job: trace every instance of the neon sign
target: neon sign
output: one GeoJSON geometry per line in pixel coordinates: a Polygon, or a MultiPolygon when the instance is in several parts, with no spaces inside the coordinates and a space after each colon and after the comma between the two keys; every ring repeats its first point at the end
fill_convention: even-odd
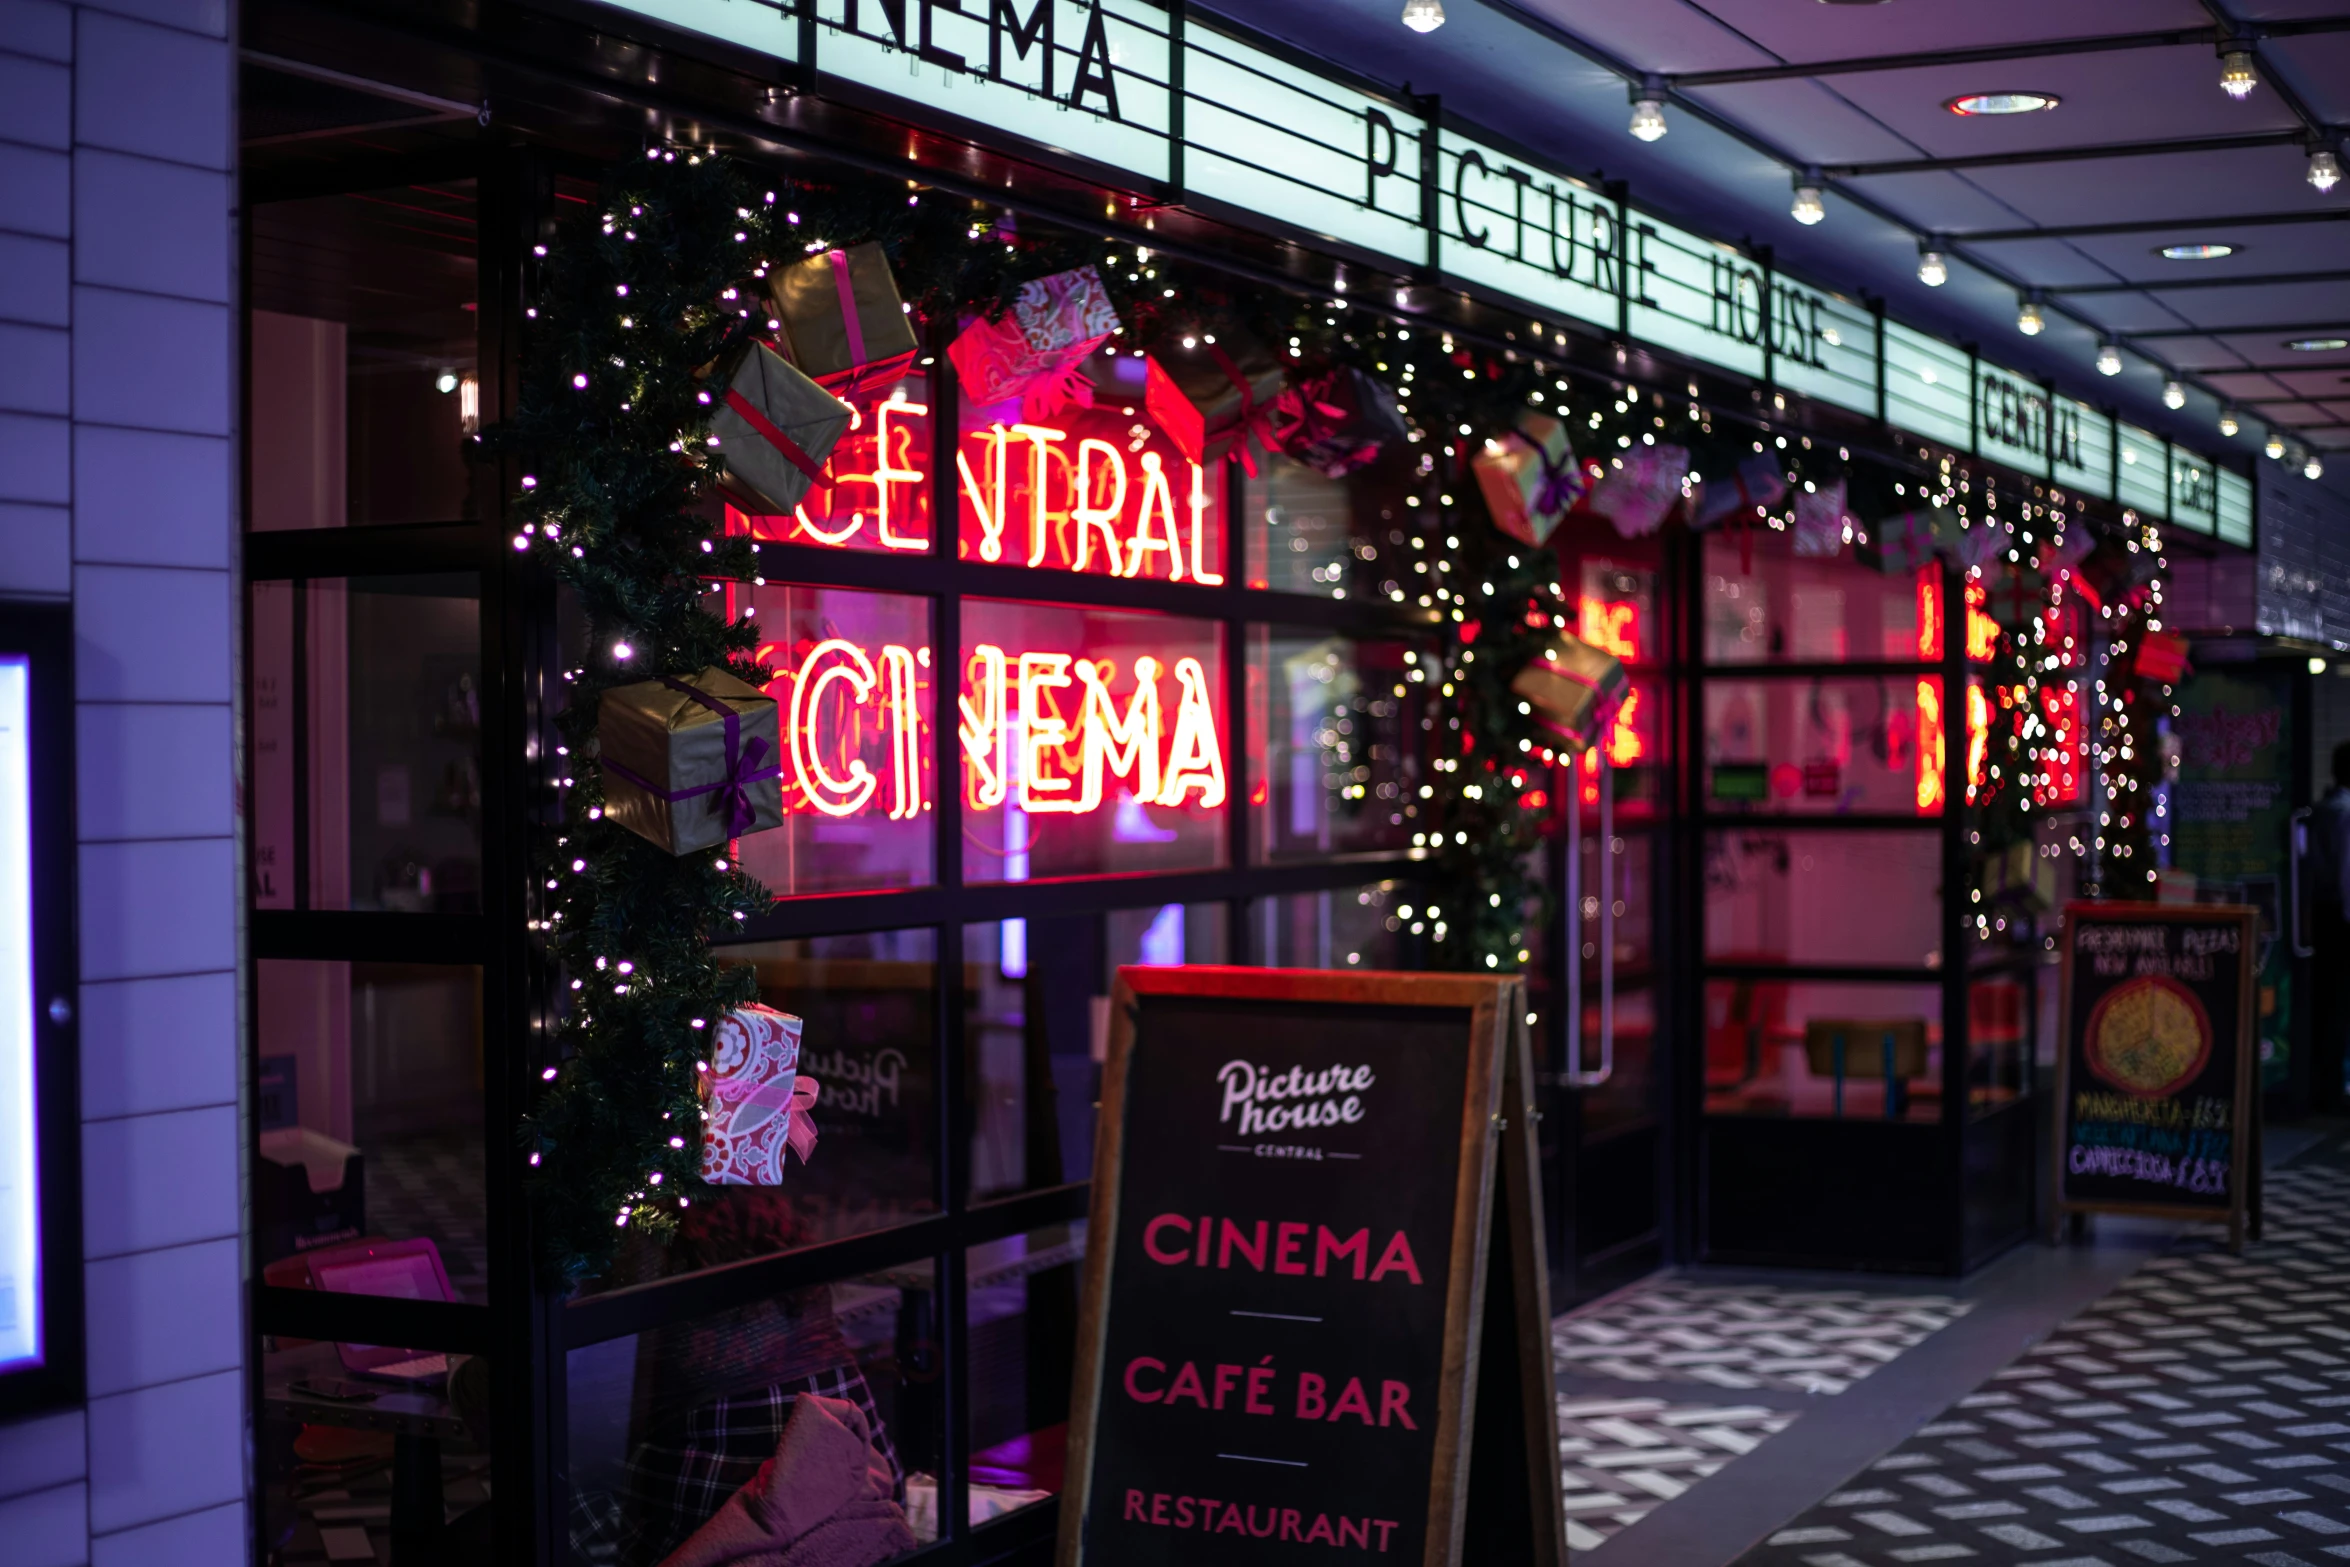
{"type": "Polygon", "coordinates": [[[1917,735],[1915,794],[1919,814],[1936,814],[1942,810],[1945,800],[1943,773],[1945,762],[1945,735],[1941,683],[1938,678],[1922,677],[1916,682],[1917,735]]]}
{"type": "MultiPolygon", "coordinates": [[[[968,808],[981,812],[1011,804],[1030,814],[1089,814],[1110,803],[1113,780],[1141,804],[1214,810],[1226,804],[1227,780],[1214,686],[1199,658],[1134,656],[1122,679],[1115,661],[1055,651],[1012,651],[982,643],[966,659],[957,707],[957,731],[968,808]]],[[[768,688],[786,715],[784,810],[841,818],[880,813],[893,821],[914,819],[932,809],[924,790],[929,648],[886,643],[876,651],[839,636],[788,647],[770,642],[757,655],[781,670],[768,688]]]]}

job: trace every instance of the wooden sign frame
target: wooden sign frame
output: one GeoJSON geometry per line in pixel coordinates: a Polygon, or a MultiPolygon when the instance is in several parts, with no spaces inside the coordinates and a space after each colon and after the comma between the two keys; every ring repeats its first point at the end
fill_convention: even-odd
{"type": "MultiPolygon", "coordinates": [[[[1120,969],[1115,990],[1099,1117],[1056,1567],[1116,1567],[1086,1548],[1085,1526],[1095,1501],[1095,1466],[1126,1155],[1129,1073],[1144,999],[1154,997],[1417,1008],[1470,1014],[1458,1165],[1454,1177],[1438,1411],[1423,1567],[1456,1567],[1465,1560],[1515,1567],[1565,1567],[1565,1524],[1551,1358],[1548,1283],[1535,1130],[1537,1121],[1523,979],[1456,975],[1202,967],[1120,969]],[[1486,1460],[1477,1470],[1472,1509],[1472,1455],[1486,1460]],[[1512,1484],[1512,1466],[1523,1465],[1523,1484],[1512,1484]],[[1472,1433],[1482,1433],[1488,1447],[1473,1449],[1472,1433]],[[1500,1355],[1516,1363],[1488,1367],[1500,1355]]],[[[1203,1541],[1201,1561],[1218,1560],[1217,1546],[1203,1541]]]]}
{"type": "Polygon", "coordinates": [[[2258,910],[2244,905],[2152,904],[2105,900],[2067,903],[2060,940],[2061,976],[2054,1129],[2050,1150],[2050,1233],[2054,1240],[2066,1216],[2098,1212],[2205,1223],[2226,1219],[2232,1250],[2243,1251],[2248,1219],[2257,1227],[2257,1200],[2252,1191],[2258,1176],[2259,1105],[2255,1096],[2258,910]],[[2136,924],[2236,924],[2239,933],[2237,959],[2239,975],[2231,1129],[2229,1205],[2224,1211],[2213,1205],[2134,1203],[2066,1197],[2066,1134],[2075,1042],[2072,1036],[2077,914],[2110,915],[2136,924]]]}

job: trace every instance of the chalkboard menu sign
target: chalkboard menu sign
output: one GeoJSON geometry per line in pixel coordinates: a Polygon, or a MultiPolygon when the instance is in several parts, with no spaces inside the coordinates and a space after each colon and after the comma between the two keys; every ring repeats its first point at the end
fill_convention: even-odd
{"type": "Polygon", "coordinates": [[[1564,1561],[1559,1479],[1521,981],[1450,976],[1138,967],[1120,972],[1105,1075],[1059,1556],[1061,1567],[1322,1562],[1336,1549],[1425,1564],[1564,1561]]]}
{"type": "Polygon", "coordinates": [[[2257,1127],[2253,1075],[2253,967],[2257,913],[2242,906],[2076,903],[2066,907],[2063,939],[2063,1031],[2058,1080],[2060,1119],[2055,1155],[2055,1213],[2103,1211],[2229,1222],[2232,1244],[2242,1244],[2257,1127]]]}

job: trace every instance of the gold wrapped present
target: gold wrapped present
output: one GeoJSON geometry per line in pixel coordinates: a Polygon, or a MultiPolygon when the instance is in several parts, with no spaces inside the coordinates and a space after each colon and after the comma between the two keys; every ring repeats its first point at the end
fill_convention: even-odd
{"type": "Polygon", "coordinates": [[[781,825],[783,819],[778,702],[715,665],[687,679],[665,677],[606,690],[599,709],[600,764],[605,784],[605,812],[610,818],[671,853],[680,855],[781,825]]]}
{"type": "Polygon", "coordinates": [[[916,338],[882,246],[872,242],[845,249],[822,250],[775,272],[768,280],[778,339],[793,363],[819,384],[843,396],[891,384],[906,372],[919,351],[916,338]]]}
{"type": "Polygon", "coordinates": [[[790,515],[822,472],[828,456],[852,420],[850,407],[763,345],[752,341],[736,363],[713,413],[711,429],[726,471],[717,484],[722,494],[746,515],[790,515]]]}
{"type": "Polygon", "coordinates": [[[1620,661],[1610,653],[1569,633],[1556,633],[1512,680],[1511,690],[1532,706],[1537,722],[1574,745],[1586,747],[1596,744],[1629,690],[1629,678],[1620,661]]]}

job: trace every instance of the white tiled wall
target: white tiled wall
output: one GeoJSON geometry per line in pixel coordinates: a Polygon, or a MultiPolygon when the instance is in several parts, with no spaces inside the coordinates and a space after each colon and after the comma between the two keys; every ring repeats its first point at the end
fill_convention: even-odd
{"type": "Polygon", "coordinates": [[[73,599],[77,632],[87,1407],[0,1426],[0,1559],[11,1567],[224,1566],[247,1561],[247,1430],[240,1247],[237,966],[239,940],[232,697],[236,663],[233,132],[235,74],[227,0],[0,0],[0,481],[0,596],[73,599]]]}

